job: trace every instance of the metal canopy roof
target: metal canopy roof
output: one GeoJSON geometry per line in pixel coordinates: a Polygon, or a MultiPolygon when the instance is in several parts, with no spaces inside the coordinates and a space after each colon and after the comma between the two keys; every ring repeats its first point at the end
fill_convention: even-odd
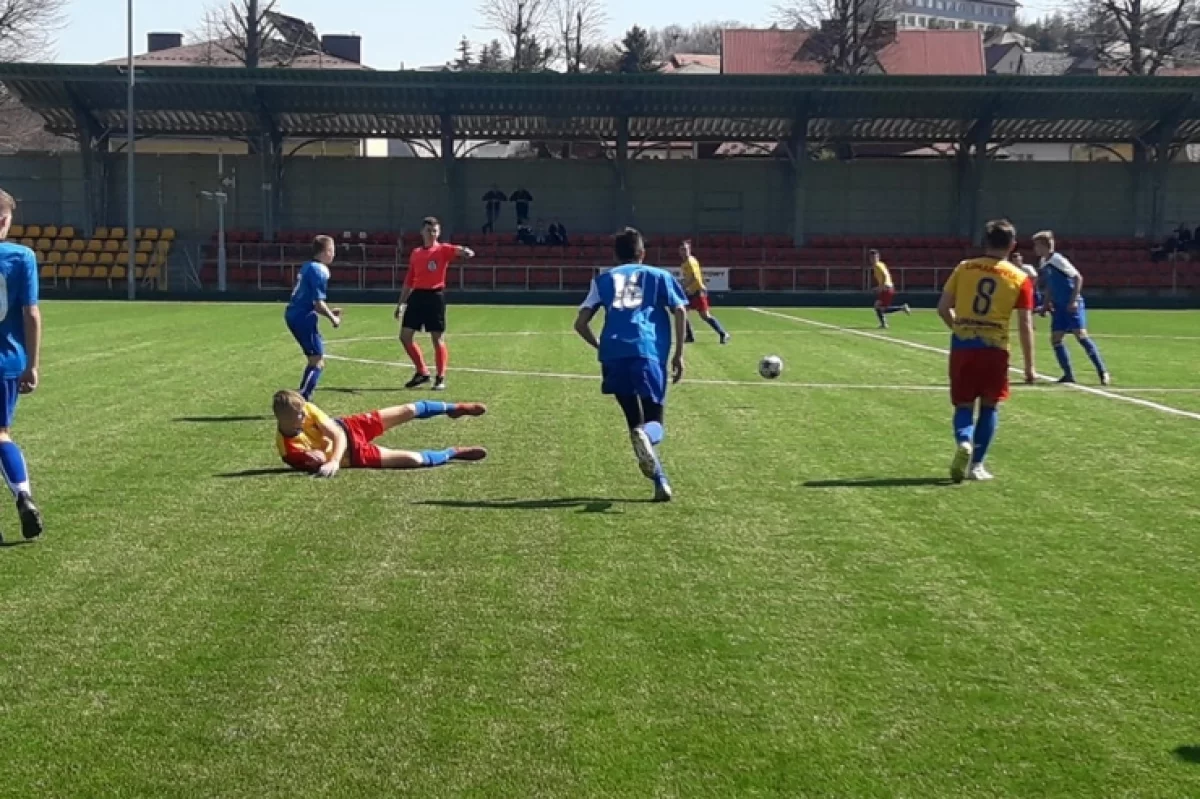
{"type": "MultiPolygon", "coordinates": [[[[1200,78],[1071,76],[1067,77],[808,76],[479,74],[174,67],[138,67],[136,131],[143,136],[259,136],[271,126],[289,138],[438,138],[447,116],[458,139],[613,140],[627,118],[630,138],[670,141],[786,140],[804,119],[809,138],[821,140],[931,142],[960,140],[981,120],[990,120],[993,141],[1108,142],[1129,140],[1153,132],[1183,143],[1200,134],[1200,78]]],[[[122,67],[0,64],[0,81],[46,119],[49,131],[73,135],[82,123],[119,136],[125,125],[125,75],[122,67]]]]}

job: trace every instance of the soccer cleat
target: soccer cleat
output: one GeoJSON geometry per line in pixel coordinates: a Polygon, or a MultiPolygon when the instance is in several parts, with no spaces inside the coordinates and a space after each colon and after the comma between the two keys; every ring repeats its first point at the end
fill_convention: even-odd
{"type": "Polygon", "coordinates": [[[446,387],[445,376],[438,376],[435,380],[432,389],[434,391],[445,391],[446,387]]]}
{"type": "Polygon", "coordinates": [[[973,451],[973,446],[971,442],[967,441],[959,442],[950,470],[951,479],[956,483],[961,483],[966,478],[968,469],[973,451]]]}
{"type": "Polygon", "coordinates": [[[462,461],[481,461],[487,458],[488,454],[487,450],[481,447],[459,447],[453,449],[453,460],[462,461]]]}
{"type": "Polygon", "coordinates": [[[655,487],[654,502],[661,503],[671,502],[673,498],[673,492],[671,487],[665,478],[660,478],[655,481],[655,487]]]}
{"type": "Polygon", "coordinates": [[[1073,376],[1067,376],[1065,375],[1056,382],[1059,384],[1074,384],[1076,381],[1073,376]]]}
{"type": "Polygon", "coordinates": [[[729,333],[723,333],[720,338],[720,345],[727,345],[732,338],[729,333]]]}
{"type": "Polygon", "coordinates": [[[27,540],[38,538],[44,531],[44,522],[40,511],[34,503],[29,494],[23,492],[17,502],[17,508],[21,523],[23,537],[27,540]]]}
{"type": "Polygon", "coordinates": [[[1110,372],[1105,372],[1100,375],[1100,381],[1102,386],[1110,386],[1112,382],[1112,378],[1110,372]]]}
{"type": "Polygon", "coordinates": [[[458,403],[453,410],[445,414],[451,419],[457,419],[466,416],[476,417],[484,415],[487,411],[487,407],[480,403],[458,403]]]}
{"type": "Polygon", "coordinates": [[[405,385],[404,389],[415,389],[430,382],[431,378],[429,374],[417,372],[405,385]]]}
{"type": "Polygon", "coordinates": [[[907,303],[902,306],[904,314],[910,316],[911,314],[911,309],[910,307],[907,303]]]}
{"type": "Polygon", "coordinates": [[[661,470],[658,458],[650,439],[644,429],[640,427],[631,431],[631,442],[641,470],[646,479],[655,479],[660,474],[661,470]]]}
{"type": "Polygon", "coordinates": [[[685,337],[685,343],[695,343],[696,340],[693,334],[685,337]]]}
{"type": "Polygon", "coordinates": [[[982,463],[976,463],[971,466],[967,476],[970,481],[989,481],[994,479],[994,476],[986,469],[982,463]]]}

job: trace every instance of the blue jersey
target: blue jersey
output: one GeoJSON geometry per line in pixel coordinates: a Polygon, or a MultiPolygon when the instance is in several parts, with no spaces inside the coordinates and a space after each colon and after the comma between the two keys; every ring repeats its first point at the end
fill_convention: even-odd
{"type": "Polygon", "coordinates": [[[0,368],[3,378],[11,380],[20,377],[27,367],[24,309],[37,305],[39,285],[36,258],[32,250],[20,245],[0,241],[0,326],[0,368]]]}
{"type": "Polygon", "coordinates": [[[1055,252],[1044,261],[1041,268],[1041,275],[1044,282],[1044,290],[1049,296],[1052,303],[1056,308],[1065,309],[1070,303],[1079,284],[1080,274],[1069,260],[1060,253],[1055,252]]]}
{"type": "Polygon", "coordinates": [[[608,362],[629,358],[639,358],[666,363],[670,356],[672,341],[672,318],[670,310],[688,305],[686,296],[677,279],[664,269],[638,264],[627,264],[595,277],[583,308],[594,309],[604,306],[605,322],[600,336],[599,361],[608,362]]]}
{"type": "Polygon", "coordinates": [[[328,267],[318,261],[310,261],[302,267],[285,314],[286,318],[293,320],[299,319],[309,314],[315,314],[315,304],[326,299],[330,272],[328,267]]]}

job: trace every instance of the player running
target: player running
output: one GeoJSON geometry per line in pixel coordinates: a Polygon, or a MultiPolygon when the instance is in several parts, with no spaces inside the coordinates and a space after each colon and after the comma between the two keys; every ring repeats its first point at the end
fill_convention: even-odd
{"type": "Polygon", "coordinates": [[[1054,233],[1044,230],[1034,236],[1034,247],[1039,258],[1045,283],[1046,305],[1051,314],[1051,343],[1063,374],[1060,383],[1074,383],[1075,379],[1069,353],[1063,340],[1066,333],[1073,334],[1087,354],[1098,374],[1101,385],[1108,386],[1112,380],[1096,345],[1090,338],[1086,326],[1086,312],[1084,300],[1081,295],[1083,283],[1082,275],[1065,256],[1055,251],[1054,233]]]}
{"type": "Polygon", "coordinates": [[[404,451],[378,447],[373,442],[388,430],[415,419],[426,419],[441,415],[454,419],[466,416],[480,416],[486,413],[486,406],[474,403],[456,404],[424,401],[336,419],[332,419],[313,404],[307,402],[298,392],[283,390],[273,396],[273,409],[277,422],[276,444],[283,462],[295,469],[326,478],[334,477],[342,467],[373,469],[408,469],[440,466],[452,461],[479,461],[487,457],[487,451],[479,447],[459,447],[442,450],[404,451]]]}
{"type": "Polygon", "coordinates": [[[874,307],[881,329],[888,329],[888,324],[885,316],[902,311],[907,315],[911,313],[909,305],[905,304],[897,306],[891,305],[896,293],[890,271],[886,264],[882,261],[878,250],[870,250],[868,254],[876,284],[877,296],[874,307]]]}
{"type": "Polygon", "coordinates": [[[439,242],[440,222],[434,217],[426,217],[423,221],[422,232],[423,246],[415,249],[410,256],[410,264],[395,312],[395,319],[401,319],[400,339],[416,370],[414,375],[404,387],[411,390],[429,382],[430,376],[420,347],[414,343],[414,334],[419,331],[426,331],[430,333],[435,352],[436,378],[432,389],[436,391],[446,390],[445,377],[448,365],[448,349],[444,341],[446,325],[446,306],[444,294],[449,266],[458,257],[473,258],[475,254],[470,248],[439,242]]]}
{"type": "Polygon", "coordinates": [[[329,267],[333,262],[336,252],[334,240],[328,236],[316,236],[312,246],[312,259],[302,266],[284,317],[288,328],[299,344],[307,360],[298,392],[306,400],[310,399],[316,389],[325,365],[323,339],[319,331],[319,316],[328,319],[336,330],[341,324],[341,309],[330,309],[326,303],[327,291],[330,275],[329,267]]]}
{"type": "Polygon", "coordinates": [[[999,404],[1009,397],[1009,332],[1012,313],[1017,310],[1026,383],[1035,381],[1033,341],[1033,281],[1021,270],[1006,260],[1015,245],[1017,231],[1007,220],[1000,220],[987,223],[985,236],[986,256],[960,262],[946,283],[938,307],[938,313],[952,333],[949,363],[950,391],[954,407],[953,424],[957,447],[951,468],[951,477],[957,483],[966,478],[978,481],[994,479],[983,465],[997,428],[999,404]],[[979,406],[977,420],[974,409],[978,400],[979,406]]]}
{"type": "Polygon", "coordinates": [[[36,256],[29,248],[6,241],[16,209],[16,203],[12,196],[0,189],[0,278],[4,285],[0,289],[0,297],[6,311],[0,321],[0,445],[0,470],[15,498],[23,536],[27,540],[37,538],[44,530],[43,517],[33,501],[27,468],[22,449],[12,440],[11,431],[19,395],[31,393],[38,388],[42,323],[38,302],[39,286],[36,256]]]}
{"type": "MultiPolygon", "coordinates": [[[[716,318],[711,315],[707,289],[700,264],[693,254],[691,240],[684,240],[679,246],[679,253],[682,260],[681,265],[682,282],[688,301],[688,309],[696,311],[699,315],[719,336],[721,345],[727,344],[731,337],[716,318]]],[[[695,340],[694,333],[689,320],[686,326],[686,342],[691,344],[695,340]]]]}
{"type": "Polygon", "coordinates": [[[625,414],[635,455],[643,474],[655,484],[655,502],[669,502],[673,494],[656,449],[666,435],[663,424],[667,389],[666,364],[670,357],[673,382],[678,383],[685,372],[683,355],[687,317],[687,299],[678,281],[667,271],[642,264],[645,254],[643,237],[635,228],[624,228],[614,239],[615,256],[621,265],[596,277],[575,321],[574,330],[597,351],[602,373],[602,394],[613,395],[625,414]],[[599,341],[591,328],[591,321],[602,306],[605,310],[605,320],[599,341]],[[674,354],[672,358],[672,327],[674,334],[674,354]]]}

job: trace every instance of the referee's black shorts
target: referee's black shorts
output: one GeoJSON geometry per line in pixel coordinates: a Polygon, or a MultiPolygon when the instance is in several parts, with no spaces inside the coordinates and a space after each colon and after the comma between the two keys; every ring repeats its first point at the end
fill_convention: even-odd
{"type": "Polygon", "coordinates": [[[403,328],[428,332],[444,332],[446,328],[446,305],[444,291],[440,289],[436,290],[417,289],[412,291],[408,299],[405,312],[401,323],[403,328]]]}

